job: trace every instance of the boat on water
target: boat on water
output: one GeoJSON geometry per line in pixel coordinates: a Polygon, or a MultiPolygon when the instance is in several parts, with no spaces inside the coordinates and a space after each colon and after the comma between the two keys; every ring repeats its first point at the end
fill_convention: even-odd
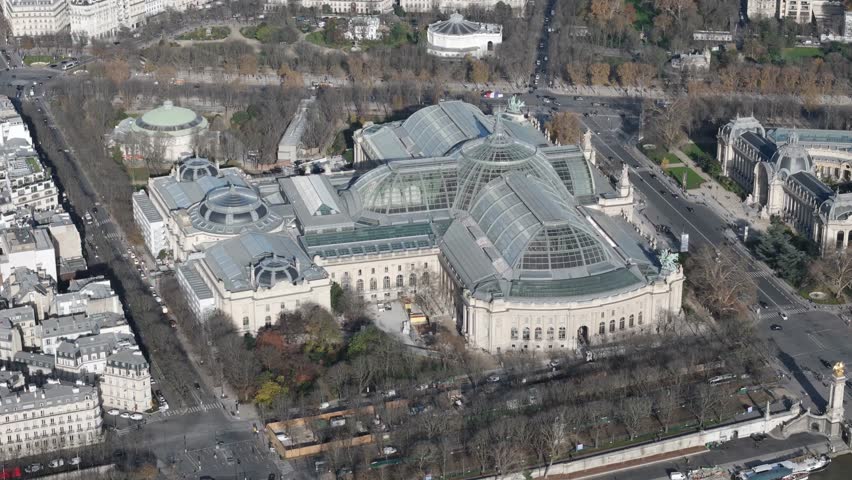
{"type": "Polygon", "coordinates": [[[830,462],[830,458],[826,456],[804,456],[788,460],[760,465],[748,470],[739,472],[737,476],[738,480],[808,480],[809,474],[826,468],[830,462]]]}

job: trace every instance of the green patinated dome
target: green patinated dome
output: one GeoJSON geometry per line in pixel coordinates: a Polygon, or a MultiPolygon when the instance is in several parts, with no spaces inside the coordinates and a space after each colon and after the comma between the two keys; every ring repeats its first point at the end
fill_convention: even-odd
{"type": "Polygon", "coordinates": [[[136,126],[142,129],[152,131],[173,132],[206,125],[207,121],[201,116],[189,109],[176,106],[170,101],[165,101],[163,105],[146,113],[136,120],[136,126]]]}

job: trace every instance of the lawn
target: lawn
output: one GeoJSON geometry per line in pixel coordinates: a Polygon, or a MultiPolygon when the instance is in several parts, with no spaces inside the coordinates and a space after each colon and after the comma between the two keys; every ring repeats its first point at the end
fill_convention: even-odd
{"type": "Polygon", "coordinates": [[[150,174],[148,167],[127,167],[126,170],[131,179],[131,185],[146,185],[150,174]]]}
{"type": "Polygon", "coordinates": [[[784,48],[782,51],[782,57],[786,60],[793,60],[801,58],[821,57],[823,54],[822,50],[818,47],[794,47],[792,48],[784,48]]]}
{"type": "Polygon", "coordinates": [[[679,166],[677,167],[672,167],[667,169],[666,172],[678,181],[683,187],[683,175],[686,171],[686,190],[700,187],[705,180],[696,172],[690,168],[685,166],[679,166]]]}
{"type": "Polygon", "coordinates": [[[54,61],[54,57],[49,55],[27,55],[23,57],[23,62],[27,65],[31,65],[35,63],[42,63],[49,64],[54,61]]]}
{"type": "Polygon", "coordinates": [[[661,164],[663,159],[667,159],[669,164],[677,164],[682,163],[680,159],[675,155],[662,148],[654,146],[653,148],[646,148],[643,145],[643,151],[647,157],[657,164],[661,164]]]}
{"type": "Polygon", "coordinates": [[[42,167],[39,161],[39,160],[34,157],[27,157],[26,162],[34,174],[42,171],[42,167]]]}
{"type": "Polygon", "coordinates": [[[225,26],[215,26],[210,28],[210,34],[207,33],[208,27],[200,27],[194,30],[185,33],[177,37],[177,40],[190,40],[199,41],[222,40],[229,36],[231,31],[229,27],[225,26]]]}

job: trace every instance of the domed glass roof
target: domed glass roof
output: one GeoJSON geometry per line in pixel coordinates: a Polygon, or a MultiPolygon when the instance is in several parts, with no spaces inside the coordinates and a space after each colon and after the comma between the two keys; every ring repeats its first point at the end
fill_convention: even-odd
{"type": "Polygon", "coordinates": [[[586,267],[609,262],[610,258],[608,251],[593,232],[551,186],[533,176],[516,173],[510,173],[490,183],[481,193],[471,207],[470,214],[512,268],[524,270],[553,270],[586,267]]]}
{"type": "Polygon", "coordinates": [[[258,263],[254,268],[254,274],[257,285],[268,288],[272,287],[279,281],[295,282],[298,277],[298,272],[295,266],[289,261],[281,257],[273,255],[265,258],[258,263]]]}
{"type": "Polygon", "coordinates": [[[499,115],[496,120],[494,131],[491,135],[465,144],[459,152],[458,191],[454,205],[456,210],[467,210],[471,203],[486,184],[506,173],[515,171],[532,175],[540,179],[566,197],[571,196],[553,166],[537,148],[509,137],[503,129],[499,115]]]}
{"type": "Polygon", "coordinates": [[[457,13],[453,13],[448,20],[437,22],[429,26],[429,30],[434,33],[456,36],[473,34],[481,30],[482,28],[480,23],[465,20],[461,14],[457,13]]]}
{"type": "Polygon", "coordinates": [[[796,143],[788,143],[780,146],[773,156],[771,162],[774,163],[778,171],[785,170],[791,175],[800,171],[811,171],[812,167],[812,162],[810,156],[805,148],[796,143]]]}
{"type": "Polygon", "coordinates": [[[205,176],[210,176],[214,177],[218,176],[218,170],[216,166],[206,158],[194,157],[185,160],[178,165],[178,173],[180,181],[187,182],[195,181],[205,176]]]}
{"type": "Polygon", "coordinates": [[[200,125],[206,125],[207,121],[201,116],[189,109],[175,106],[171,101],[165,101],[163,106],[154,109],[144,114],[136,120],[136,126],[145,130],[167,132],[173,132],[193,128],[200,125]]]}
{"type": "Polygon", "coordinates": [[[358,179],[353,188],[361,200],[361,205],[364,210],[384,214],[392,214],[446,209],[450,208],[456,196],[457,180],[457,169],[454,161],[425,165],[413,165],[411,160],[406,162],[392,163],[373,169],[358,179]]]}
{"type": "Polygon", "coordinates": [[[262,219],[268,214],[268,209],[259,196],[252,188],[231,184],[216,188],[210,191],[198,210],[199,216],[209,222],[222,225],[233,226],[247,225],[262,219]]]}

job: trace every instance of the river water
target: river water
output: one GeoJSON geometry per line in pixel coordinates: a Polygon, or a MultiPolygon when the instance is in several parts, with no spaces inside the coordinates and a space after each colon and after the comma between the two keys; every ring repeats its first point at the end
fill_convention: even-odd
{"type": "Polygon", "coordinates": [[[809,480],[847,480],[852,479],[852,454],[846,454],[834,458],[830,466],[826,470],[819,472],[810,475],[809,480]]]}

